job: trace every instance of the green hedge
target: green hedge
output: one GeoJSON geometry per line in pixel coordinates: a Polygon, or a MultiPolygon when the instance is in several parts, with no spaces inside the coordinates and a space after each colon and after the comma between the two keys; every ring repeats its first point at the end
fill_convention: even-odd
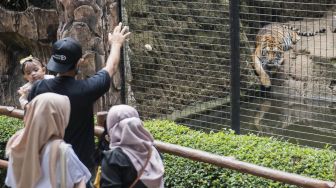
{"type": "MultiPolygon", "coordinates": [[[[13,135],[15,132],[23,127],[23,123],[21,120],[14,118],[10,118],[6,116],[0,116],[0,159],[4,159],[5,157],[5,147],[7,142],[11,135],[13,135]]],[[[0,181],[3,185],[4,183],[4,182],[6,174],[6,170],[4,169],[0,169],[0,181]]]]}
{"type": "MultiPolygon", "coordinates": [[[[255,135],[248,135],[236,136],[231,132],[227,131],[215,133],[206,133],[192,130],[187,127],[174,124],[176,123],[165,121],[146,121],[145,125],[149,131],[153,134],[156,140],[176,144],[206,151],[226,156],[232,156],[239,160],[275,169],[307,176],[324,180],[333,180],[333,162],[336,158],[336,151],[327,147],[324,149],[314,149],[300,146],[272,138],[259,137],[255,135]]],[[[240,187],[254,187],[296,187],[289,185],[246,174],[231,170],[216,167],[212,165],[196,162],[172,155],[164,154],[165,172],[165,182],[167,187],[240,187]]]]}
{"type": "MultiPolygon", "coordinates": [[[[302,147],[283,141],[270,138],[259,137],[255,135],[248,135],[236,136],[231,132],[227,131],[215,133],[205,133],[200,131],[196,131],[169,121],[146,121],[145,126],[154,136],[156,140],[176,144],[206,151],[226,156],[233,156],[238,160],[276,169],[320,179],[333,181],[333,162],[336,158],[336,151],[328,148],[318,150],[316,149],[302,147]]],[[[231,170],[216,167],[212,165],[206,164],[167,154],[164,154],[165,172],[165,181],[166,187],[239,187],[295,187],[289,185],[241,173],[231,170]]],[[[4,157],[4,150],[6,142],[10,136],[23,126],[21,121],[17,119],[0,116],[0,126],[1,130],[0,137],[0,155],[4,157]]],[[[0,170],[0,181],[4,183],[5,170],[0,170]]]]}

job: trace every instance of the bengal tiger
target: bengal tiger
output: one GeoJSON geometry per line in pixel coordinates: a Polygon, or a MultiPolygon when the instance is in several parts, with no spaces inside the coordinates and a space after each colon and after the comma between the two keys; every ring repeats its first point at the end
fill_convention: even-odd
{"type": "Polygon", "coordinates": [[[300,36],[313,36],[319,33],[325,32],[325,29],[321,29],[313,33],[300,32],[299,30],[288,26],[275,23],[269,24],[260,29],[256,37],[256,44],[255,51],[253,55],[253,61],[252,65],[255,71],[258,75],[260,77],[260,81],[263,86],[268,88],[271,84],[270,77],[267,72],[273,69],[277,69],[283,64],[284,60],[284,52],[292,49],[295,44],[300,40],[300,36]]]}

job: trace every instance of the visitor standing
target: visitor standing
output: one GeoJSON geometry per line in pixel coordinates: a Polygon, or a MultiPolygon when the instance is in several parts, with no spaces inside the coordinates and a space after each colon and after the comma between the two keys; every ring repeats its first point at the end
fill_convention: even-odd
{"type": "Polygon", "coordinates": [[[91,176],[90,172],[78,158],[71,146],[63,141],[64,133],[69,121],[70,113],[70,102],[67,96],[52,93],[44,93],[34,98],[31,102],[27,104],[24,120],[24,128],[15,133],[9,140],[6,147],[6,154],[9,158],[9,162],[5,184],[10,187],[15,188],[42,188],[51,187],[49,188],[64,187],[68,188],[79,187],[84,188],[91,176]]]}
{"type": "Polygon", "coordinates": [[[116,105],[111,108],[108,113],[106,123],[106,129],[108,134],[109,148],[108,150],[102,152],[101,168],[101,176],[99,184],[101,188],[115,187],[150,188],[160,188],[164,187],[164,179],[163,181],[164,169],[163,162],[159,153],[154,146],[154,140],[151,134],[144,128],[143,123],[139,117],[138,112],[133,107],[126,105],[116,105]]]}
{"type": "Polygon", "coordinates": [[[102,96],[109,90],[111,79],[117,70],[120,58],[120,50],[124,42],[129,35],[128,28],[119,23],[115,28],[112,34],[109,32],[108,41],[111,46],[110,53],[104,68],[91,77],[83,80],[76,80],[75,77],[77,73],[78,63],[82,62],[82,49],[80,44],[74,39],[69,37],[61,39],[55,42],[52,47],[52,55],[47,65],[47,70],[58,73],[54,79],[43,80],[39,81],[34,84],[28,97],[28,100],[31,100],[38,95],[47,92],[52,92],[68,96],[71,104],[71,111],[69,124],[65,132],[64,140],[71,145],[81,161],[93,172],[94,170],[94,120],[93,107],[96,100],[102,96]]]}

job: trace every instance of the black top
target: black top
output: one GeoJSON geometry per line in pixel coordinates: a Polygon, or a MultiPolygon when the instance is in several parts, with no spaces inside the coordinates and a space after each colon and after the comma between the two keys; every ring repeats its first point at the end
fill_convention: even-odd
{"type": "MultiPolygon", "coordinates": [[[[119,148],[117,148],[113,150],[104,151],[103,153],[101,167],[102,172],[101,174],[101,178],[100,182],[101,188],[129,188],[132,183],[134,182],[137,177],[137,172],[135,168],[126,154],[124,154],[122,150],[119,148]]],[[[142,180],[138,180],[134,187],[137,188],[146,188],[146,186],[140,181],[142,180]]]]}
{"type": "Polygon", "coordinates": [[[56,77],[53,79],[46,79],[38,81],[34,84],[28,97],[28,101],[30,101],[36,96],[43,93],[50,92],[68,96],[71,104],[71,110],[69,123],[66,129],[64,138],[65,142],[71,144],[75,152],[79,158],[88,169],[92,169],[94,166],[93,156],[94,150],[94,123],[93,108],[94,102],[110,89],[110,77],[107,71],[101,70],[91,77],[84,80],[77,80],[73,77],[64,76],[60,77],[56,77]]]}

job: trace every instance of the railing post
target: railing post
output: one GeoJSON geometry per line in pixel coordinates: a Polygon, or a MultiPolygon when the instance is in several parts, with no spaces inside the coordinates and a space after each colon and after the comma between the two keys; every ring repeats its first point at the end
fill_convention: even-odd
{"type": "Polygon", "coordinates": [[[239,34],[240,36],[239,17],[239,0],[230,0],[230,47],[231,51],[230,55],[231,65],[231,72],[230,70],[231,76],[231,129],[235,131],[236,134],[240,134],[240,51],[239,53],[240,48],[239,47],[240,39],[239,34]]]}

